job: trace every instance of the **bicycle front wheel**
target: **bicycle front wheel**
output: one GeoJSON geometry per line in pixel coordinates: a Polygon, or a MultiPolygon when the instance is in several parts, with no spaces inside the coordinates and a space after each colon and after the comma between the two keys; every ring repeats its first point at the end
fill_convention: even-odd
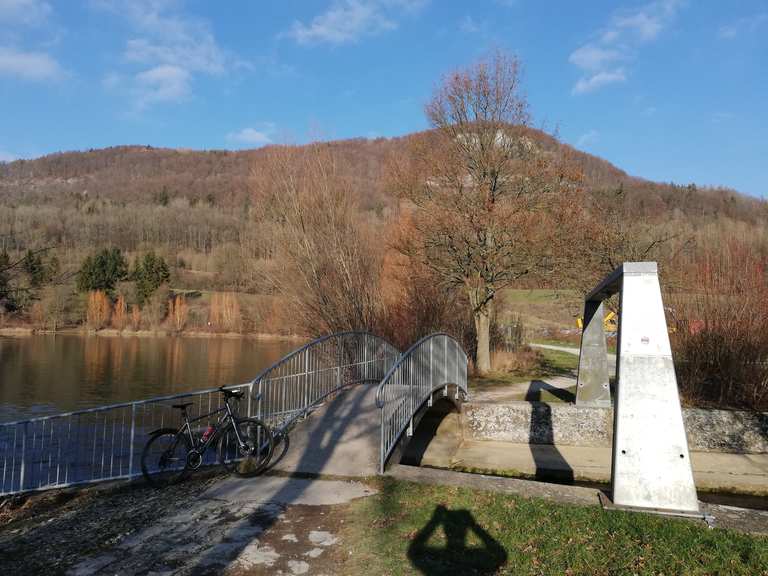
{"type": "Polygon", "coordinates": [[[274,449],[274,439],[271,429],[263,422],[254,418],[243,418],[233,422],[222,435],[219,442],[219,461],[223,468],[230,473],[244,477],[256,475],[263,471],[269,463],[274,449]],[[234,427],[237,426],[237,434],[234,427]]]}
{"type": "Polygon", "coordinates": [[[191,448],[189,438],[173,429],[164,429],[153,435],[144,447],[141,458],[141,467],[143,475],[149,484],[157,488],[163,487],[180,481],[187,472],[187,456],[191,448]]]}

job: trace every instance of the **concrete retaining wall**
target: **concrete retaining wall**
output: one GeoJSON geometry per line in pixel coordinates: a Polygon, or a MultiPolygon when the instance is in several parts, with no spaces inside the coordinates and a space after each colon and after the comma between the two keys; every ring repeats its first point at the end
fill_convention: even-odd
{"type": "MultiPolygon", "coordinates": [[[[462,414],[462,425],[465,438],[473,440],[490,440],[529,444],[553,444],[578,446],[609,447],[612,441],[613,421],[613,410],[609,408],[584,408],[569,404],[530,402],[511,402],[500,404],[468,402],[464,404],[462,414]]],[[[768,453],[768,413],[696,409],[684,409],[683,414],[690,450],[708,452],[747,453],[768,453]]]]}

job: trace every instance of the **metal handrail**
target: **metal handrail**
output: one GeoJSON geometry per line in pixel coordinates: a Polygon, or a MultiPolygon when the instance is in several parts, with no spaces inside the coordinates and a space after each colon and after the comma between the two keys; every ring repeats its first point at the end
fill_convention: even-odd
{"type": "Polygon", "coordinates": [[[275,420],[270,415],[290,415],[270,424],[279,432],[291,426],[293,422],[324,401],[328,396],[349,385],[372,381],[379,382],[384,374],[400,355],[399,351],[388,341],[369,332],[359,331],[349,331],[320,337],[294,351],[264,370],[254,380],[250,393],[260,395],[258,415],[267,420],[275,420]],[[299,403],[295,395],[286,408],[284,398],[281,409],[262,410],[261,404],[276,404],[274,384],[304,376],[311,380],[321,378],[321,383],[313,382],[313,390],[299,403]],[[317,360],[327,360],[323,365],[317,366],[317,360]],[[332,382],[327,381],[327,377],[335,377],[332,382]]]}
{"type": "MultiPolygon", "coordinates": [[[[142,449],[149,431],[172,424],[175,428],[179,423],[178,413],[169,406],[169,401],[191,397],[195,403],[187,410],[191,419],[221,407],[222,401],[217,387],[204,390],[177,394],[80,410],[0,424],[0,495],[107,480],[126,479],[140,475],[139,464],[142,449]]],[[[378,382],[401,354],[387,341],[367,332],[345,332],[320,337],[298,348],[262,372],[252,381],[226,388],[248,392],[237,408],[241,416],[259,417],[281,432],[311,411],[331,395],[354,383],[374,381],[378,382]]],[[[208,451],[205,463],[212,464],[216,455],[208,451]]],[[[201,429],[211,423],[204,418],[200,422],[201,429]]]]}
{"type": "Polygon", "coordinates": [[[380,472],[384,472],[386,462],[396,447],[402,435],[407,429],[410,436],[413,431],[413,419],[425,403],[431,402],[433,393],[442,388],[446,397],[448,393],[448,384],[456,385],[456,400],[461,393],[468,397],[467,378],[467,356],[458,341],[447,333],[437,333],[422,338],[410,347],[387,372],[376,390],[376,404],[380,411],[381,432],[380,437],[380,472]]]}
{"type": "Polygon", "coordinates": [[[399,354],[395,346],[385,339],[367,331],[348,331],[330,334],[319,337],[292,351],[265,369],[256,376],[252,382],[256,382],[286,363],[306,350],[332,338],[351,336],[368,336],[377,339],[399,354]]]}

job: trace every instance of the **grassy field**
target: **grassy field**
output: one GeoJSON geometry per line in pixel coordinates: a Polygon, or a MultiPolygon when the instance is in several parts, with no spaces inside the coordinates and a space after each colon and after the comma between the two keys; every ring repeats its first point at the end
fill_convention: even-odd
{"type": "Polygon", "coordinates": [[[754,537],[720,529],[711,530],[702,524],[647,515],[618,512],[605,513],[600,508],[562,505],[537,499],[450,487],[428,486],[382,478],[379,495],[354,502],[343,530],[343,538],[350,550],[347,573],[373,576],[419,574],[432,576],[453,574],[610,575],[768,575],[768,537],[754,537]]]}
{"type": "Polygon", "coordinates": [[[502,292],[497,305],[497,309],[500,321],[505,322],[515,317],[521,318],[527,331],[536,333],[545,330],[568,328],[575,328],[575,315],[579,314],[583,304],[581,297],[576,291],[568,290],[533,289],[507,289],[502,292]]]}
{"type": "MultiPolygon", "coordinates": [[[[474,393],[495,389],[510,387],[537,379],[546,379],[555,376],[575,376],[575,372],[578,366],[578,356],[564,352],[545,349],[538,350],[542,358],[542,363],[540,367],[528,373],[516,373],[492,372],[484,376],[471,376],[469,382],[470,390],[474,393]]],[[[510,400],[531,400],[547,402],[563,402],[568,395],[556,395],[546,390],[541,390],[536,393],[535,397],[531,397],[525,390],[521,390],[517,396],[509,396],[510,400]]],[[[575,386],[563,390],[568,393],[575,398],[575,386]]]]}

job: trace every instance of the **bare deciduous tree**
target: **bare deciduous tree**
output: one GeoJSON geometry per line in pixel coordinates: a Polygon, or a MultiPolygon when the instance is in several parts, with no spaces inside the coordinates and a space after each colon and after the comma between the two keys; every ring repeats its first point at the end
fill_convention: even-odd
{"type": "Polygon", "coordinates": [[[355,194],[349,179],[342,174],[329,147],[322,143],[299,148],[283,147],[272,150],[265,170],[254,176],[258,203],[265,211],[265,216],[277,224],[277,256],[281,265],[270,274],[273,284],[282,295],[286,296],[299,324],[308,335],[339,331],[372,328],[376,325],[380,299],[378,293],[382,250],[375,245],[370,227],[361,216],[355,202],[355,194]]]}
{"type": "Polygon", "coordinates": [[[494,299],[499,291],[522,276],[538,270],[547,264],[547,254],[555,252],[547,247],[545,229],[548,212],[563,191],[573,189],[571,174],[564,172],[553,156],[536,145],[527,126],[529,119],[527,103],[520,86],[520,64],[517,58],[498,52],[490,57],[445,77],[426,108],[427,117],[435,130],[424,135],[392,169],[392,183],[401,197],[408,201],[404,206],[411,224],[409,232],[400,239],[399,248],[411,256],[418,255],[446,284],[463,287],[467,291],[476,329],[477,346],[476,369],[482,373],[490,370],[490,324],[494,299]]]}

